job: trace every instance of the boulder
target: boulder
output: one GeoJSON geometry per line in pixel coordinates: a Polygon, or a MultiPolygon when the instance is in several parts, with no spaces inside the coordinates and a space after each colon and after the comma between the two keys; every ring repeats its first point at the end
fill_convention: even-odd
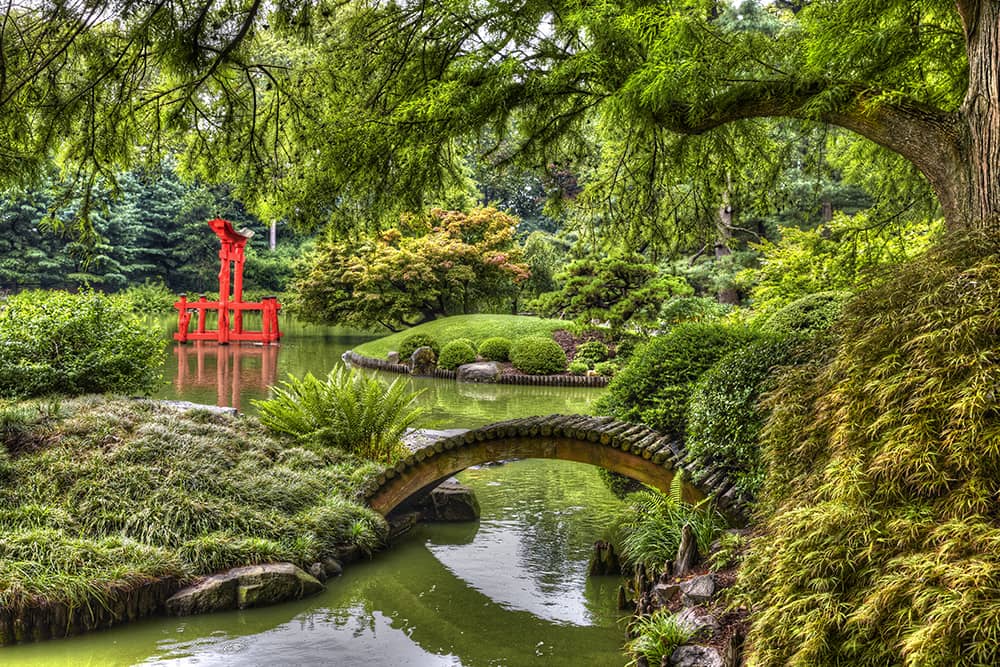
{"type": "Polygon", "coordinates": [[[673,564],[672,572],[675,577],[683,577],[687,575],[694,569],[698,562],[699,556],[697,542],[694,532],[690,524],[685,523],[682,528],[680,541],[677,554],[673,564]]]}
{"type": "Polygon", "coordinates": [[[653,588],[653,593],[658,599],[661,606],[667,605],[680,590],[680,585],[673,583],[658,583],[653,588]]]}
{"type": "Polygon", "coordinates": [[[724,667],[723,658],[716,649],[711,647],[698,645],[683,645],[676,648],[665,663],[672,667],[724,667]]]}
{"type": "Polygon", "coordinates": [[[496,383],[501,374],[501,370],[499,364],[494,361],[488,361],[484,362],[478,362],[460,365],[457,369],[456,378],[459,382],[490,383],[496,383]]]}
{"type": "Polygon", "coordinates": [[[427,346],[423,346],[416,349],[412,354],[410,358],[410,371],[412,375],[432,375],[437,367],[437,360],[436,355],[431,347],[427,346]]]}
{"type": "Polygon", "coordinates": [[[713,576],[709,574],[694,577],[680,584],[683,606],[696,606],[710,601],[714,595],[716,588],[713,576]]]}
{"type": "Polygon", "coordinates": [[[288,600],[301,598],[325,589],[323,584],[314,577],[290,563],[274,563],[235,568],[225,572],[207,577],[194,584],[183,589],[168,599],[165,604],[168,614],[180,616],[269,605],[288,600]]]}
{"type": "Polygon", "coordinates": [[[702,614],[692,608],[687,608],[682,610],[675,616],[676,622],[694,635],[703,638],[709,638],[719,630],[719,624],[716,618],[710,614],[702,614]]]}
{"type": "Polygon", "coordinates": [[[319,562],[315,562],[308,567],[308,573],[319,581],[324,582],[327,578],[326,572],[323,564],[319,562]]]}
{"type": "Polygon", "coordinates": [[[343,568],[340,562],[333,558],[325,558],[322,562],[327,578],[331,578],[336,576],[340,576],[343,572],[343,568]]]}
{"type": "Polygon", "coordinates": [[[394,364],[401,364],[401,357],[399,351],[389,351],[387,355],[387,362],[394,364]]]}
{"type": "Polygon", "coordinates": [[[439,485],[419,504],[418,508],[421,512],[423,520],[428,521],[452,522],[465,521],[475,521],[479,519],[481,512],[478,500],[471,489],[452,478],[439,485]]]}

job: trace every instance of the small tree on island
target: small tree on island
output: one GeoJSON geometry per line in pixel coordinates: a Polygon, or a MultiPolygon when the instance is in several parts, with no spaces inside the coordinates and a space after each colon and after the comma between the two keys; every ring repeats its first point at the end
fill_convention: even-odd
{"type": "Polygon", "coordinates": [[[528,266],[522,262],[524,252],[515,237],[517,219],[493,208],[479,208],[468,213],[433,209],[423,216],[405,215],[397,227],[353,241],[327,239],[306,259],[306,268],[295,285],[297,313],[308,321],[345,324],[367,329],[381,327],[395,331],[443,316],[473,313],[484,309],[511,310],[519,292],[518,285],[530,276],[528,266]]]}

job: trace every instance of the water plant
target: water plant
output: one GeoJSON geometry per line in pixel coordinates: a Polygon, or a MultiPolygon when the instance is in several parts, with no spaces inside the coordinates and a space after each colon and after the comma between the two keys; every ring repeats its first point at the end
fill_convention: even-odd
{"type": "Polygon", "coordinates": [[[261,422],[274,431],[292,436],[306,444],[312,443],[351,452],[362,457],[387,463],[392,462],[401,452],[400,438],[406,429],[414,425],[423,414],[423,409],[414,404],[420,392],[409,392],[409,383],[401,378],[388,383],[353,369],[338,367],[330,372],[324,381],[308,373],[301,379],[292,375],[273,389],[273,398],[253,402],[258,411],[261,422]]]}

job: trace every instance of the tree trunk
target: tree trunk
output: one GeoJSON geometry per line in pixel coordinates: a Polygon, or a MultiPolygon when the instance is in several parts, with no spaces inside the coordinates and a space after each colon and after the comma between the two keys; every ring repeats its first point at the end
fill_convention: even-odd
{"type": "MultiPolygon", "coordinates": [[[[730,243],[732,236],[733,209],[730,200],[730,191],[728,188],[723,195],[723,202],[719,210],[717,225],[717,233],[715,245],[715,258],[731,255],[730,243]]],[[[730,285],[720,287],[717,296],[717,302],[724,304],[739,305],[739,295],[737,290],[730,285]]],[[[727,181],[730,179],[727,173],[727,181]]]]}
{"type": "Polygon", "coordinates": [[[992,234],[1000,234],[1000,3],[995,0],[960,1],[958,6],[966,32],[969,67],[969,84],[961,112],[966,130],[965,135],[961,138],[965,154],[966,179],[964,188],[957,188],[956,194],[965,213],[964,226],[986,230],[992,234]]]}

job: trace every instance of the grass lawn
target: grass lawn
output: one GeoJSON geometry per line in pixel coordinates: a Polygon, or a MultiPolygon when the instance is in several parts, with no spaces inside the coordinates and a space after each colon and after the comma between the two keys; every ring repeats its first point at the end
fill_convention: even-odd
{"type": "Polygon", "coordinates": [[[361,344],[354,351],[362,355],[375,358],[385,358],[389,351],[398,350],[400,341],[408,336],[419,333],[431,336],[442,346],[453,339],[462,338],[472,339],[477,345],[484,339],[496,336],[506,337],[513,341],[519,338],[538,335],[547,336],[554,331],[572,326],[570,321],[525,316],[488,314],[475,314],[455,316],[434,320],[388,336],[361,344]]]}
{"type": "Polygon", "coordinates": [[[153,401],[88,397],[60,402],[0,403],[0,608],[37,607],[50,602],[100,606],[112,592],[164,576],[186,579],[234,566],[273,561],[290,561],[304,567],[333,553],[338,545],[356,544],[369,549],[377,545],[386,533],[383,518],[354,501],[355,493],[379,467],[336,451],[314,449],[269,435],[255,418],[218,415],[204,410],[181,411],[153,401]]]}

